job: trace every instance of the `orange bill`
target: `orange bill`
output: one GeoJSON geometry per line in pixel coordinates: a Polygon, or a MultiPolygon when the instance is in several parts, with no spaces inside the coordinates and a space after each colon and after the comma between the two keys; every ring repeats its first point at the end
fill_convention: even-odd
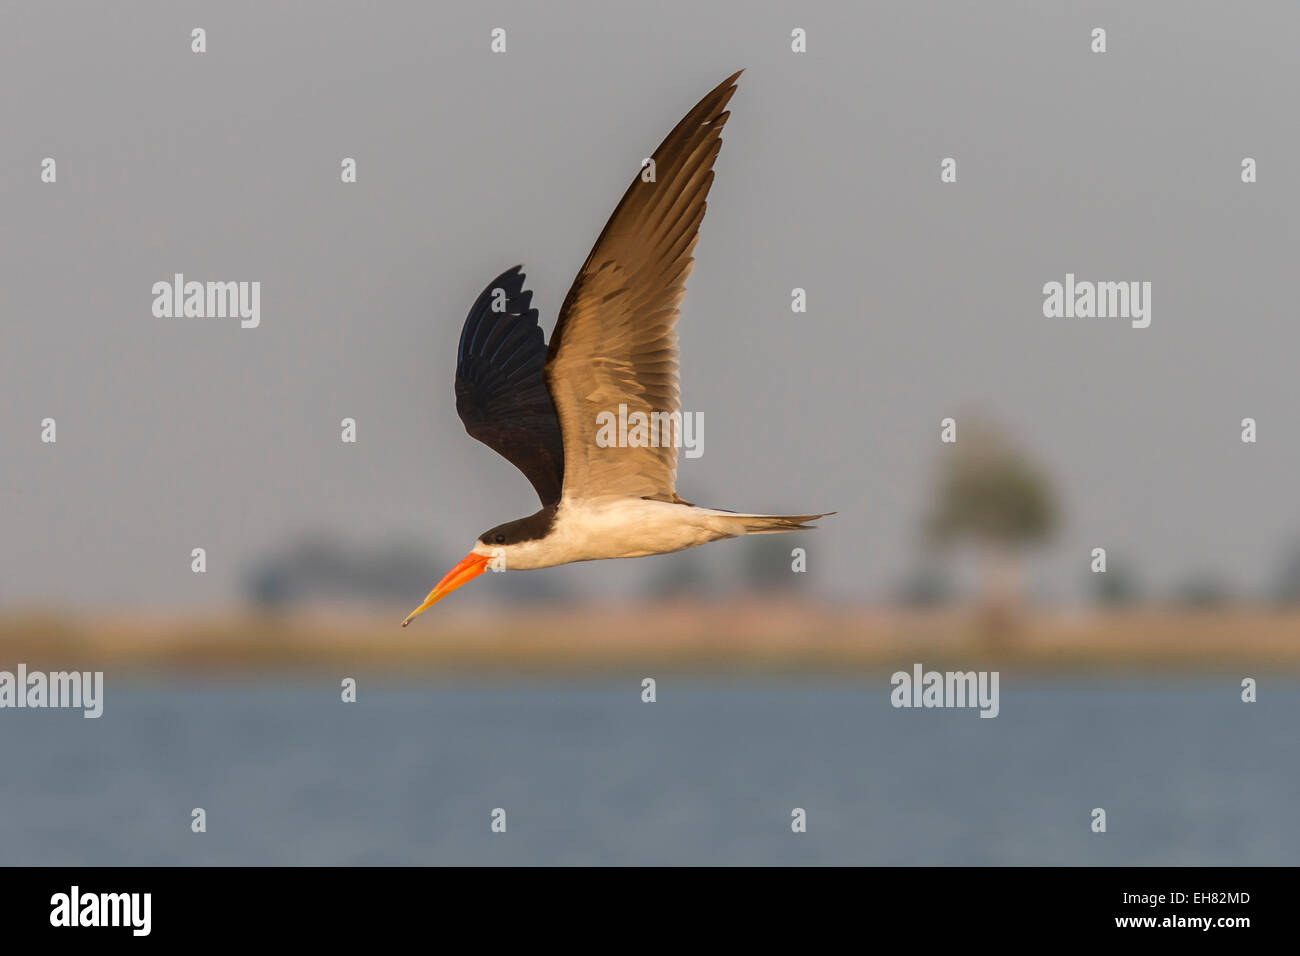
{"type": "Polygon", "coordinates": [[[422,604],[410,613],[402,623],[401,627],[406,627],[412,620],[445,596],[484,572],[489,560],[487,556],[470,553],[448,572],[428,594],[422,604]]]}

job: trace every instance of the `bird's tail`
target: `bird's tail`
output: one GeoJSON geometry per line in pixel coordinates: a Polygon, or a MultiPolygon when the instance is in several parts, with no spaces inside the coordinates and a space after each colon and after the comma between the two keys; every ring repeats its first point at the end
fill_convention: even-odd
{"type": "Polygon", "coordinates": [[[741,514],[719,511],[715,511],[718,530],[732,536],[779,533],[812,529],[816,527],[808,522],[837,513],[835,512],[815,514],[792,515],[741,514]]]}

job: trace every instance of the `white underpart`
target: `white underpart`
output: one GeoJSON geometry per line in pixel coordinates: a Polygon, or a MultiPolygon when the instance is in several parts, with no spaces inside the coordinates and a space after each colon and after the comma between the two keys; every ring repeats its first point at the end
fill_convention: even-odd
{"type": "Polygon", "coordinates": [[[483,555],[502,558],[506,570],[536,569],[574,562],[615,558],[628,558],[673,552],[723,538],[758,532],[744,519],[761,517],[633,497],[611,496],[598,499],[565,499],[561,501],[552,531],[542,539],[505,546],[478,543],[473,551],[483,555]]]}

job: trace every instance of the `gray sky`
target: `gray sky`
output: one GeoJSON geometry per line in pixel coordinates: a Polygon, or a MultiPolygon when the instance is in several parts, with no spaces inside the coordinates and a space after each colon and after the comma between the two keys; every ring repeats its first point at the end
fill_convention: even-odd
{"type": "MultiPolygon", "coordinates": [[[[809,586],[843,597],[886,595],[910,563],[940,448],[939,420],[980,408],[1003,421],[1056,478],[1067,524],[1033,573],[1048,593],[1077,594],[1094,545],[1130,558],[1153,588],[1208,569],[1243,587],[1262,587],[1299,528],[1295,277],[1300,139],[1293,117],[1300,6],[1284,3],[698,4],[512,3],[480,4],[6,4],[0,18],[0,601],[121,605],[219,604],[235,596],[247,564],[298,534],[323,528],[367,548],[394,536],[418,539],[459,558],[483,529],[537,508],[525,479],[462,431],[452,396],[456,338],[471,300],[500,270],[522,261],[547,330],[574,274],[640,161],[701,95],[743,65],[681,319],[684,409],[705,415],[705,455],[681,464],[678,490],[690,501],[742,511],[840,511],[797,542],[809,548],[809,586]],[[1138,331],[1119,319],[1044,319],[1041,286],[1070,272],[1082,279],[1151,281],[1152,327],[1138,331]],[[154,318],[151,286],[177,272],[191,279],[261,281],[261,328],[244,331],[236,319],[154,318]],[[1109,53],[1089,53],[1091,27],[1107,27],[1109,53]],[[1259,444],[1239,442],[1242,417],[1259,419],[1259,444]],[[207,548],[209,573],[189,573],[190,548],[207,548]],[[341,157],[357,158],[359,183],[339,182],[341,157]],[[508,54],[489,53],[489,30],[508,30],[508,54]],[[1259,183],[1240,183],[1241,157],[1259,161],[1259,183]],[[339,442],[342,417],[358,419],[358,444],[339,442]],[[792,287],[808,289],[809,313],[790,313],[792,287]],[[944,156],[957,158],[958,183],[938,182],[944,156]],[[208,53],[189,52],[193,26],[207,29],[208,53]],[[58,184],[39,182],[44,156],[57,159],[58,184]],[[808,30],[808,53],[789,52],[794,26],[808,30]],[[58,420],[57,445],[39,442],[44,417],[58,420]]],[[[671,557],[538,571],[604,596],[640,593],[648,565],[671,557]]]]}

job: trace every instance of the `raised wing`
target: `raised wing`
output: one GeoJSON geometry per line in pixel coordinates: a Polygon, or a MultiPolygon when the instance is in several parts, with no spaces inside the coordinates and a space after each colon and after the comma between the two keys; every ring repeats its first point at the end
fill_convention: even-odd
{"type": "Polygon", "coordinates": [[[455,385],[456,409],[469,434],[512,462],[529,480],[545,507],[556,503],[560,499],[564,470],[564,454],[560,425],[543,373],[547,352],[536,309],[530,307],[532,293],[524,288],[525,276],[518,265],[493,280],[473,304],[461,332],[455,385]]]}
{"type": "Polygon", "coordinates": [[[564,495],[576,498],[621,495],[675,499],[677,449],[661,430],[659,447],[601,447],[597,417],[606,412],[617,418],[622,404],[631,424],[633,413],[680,415],[677,316],[714,173],[712,167],[721,145],[720,133],[729,115],[725,108],[735,90],[739,72],[725,80],[694,107],[653,153],[654,177],[638,175],[617,206],[566,296],[549,347],[545,375],[560,418],[564,451],[564,495]]]}

